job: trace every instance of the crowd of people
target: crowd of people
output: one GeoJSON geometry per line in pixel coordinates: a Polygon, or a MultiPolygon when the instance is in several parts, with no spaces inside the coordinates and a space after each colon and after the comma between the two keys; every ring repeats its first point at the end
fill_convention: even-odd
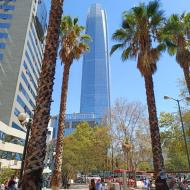
{"type": "Polygon", "coordinates": [[[5,181],[5,182],[1,184],[0,189],[1,190],[17,190],[18,186],[18,178],[17,177],[13,175],[14,176],[9,177],[11,178],[5,181]]]}
{"type": "MultiPolygon", "coordinates": [[[[190,190],[190,188],[188,184],[188,181],[186,176],[181,177],[177,176],[168,176],[164,171],[160,171],[158,175],[155,179],[147,177],[143,177],[145,178],[141,179],[142,183],[143,184],[141,188],[142,188],[145,190],[150,190],[155,189],[155,185],[157,187],[156,190],[190,190]]],[[[103,180],[104,179],[97,179],[99,180],[91,179],[89,185],[89,190],[112,190],[121,189],[119,185],[119,188],[114,188],[117,186],[111,185],[113,182],[113,185],[115,181],[114,181],[111,183],[107,183],[107,187],[105,184],[103,180]]],[[[129,184],[128,182],[127,187],[129,184]]],[[[120,183],[121,187],[123,184],[121,185],[120,183]]],[[[134,186],[135,188],[135,185],[134,186]]]]}
{"type": "Polygon", "coordinates": [[[103,189],[103,184],[101,183],[105,183],[102,181],[104,180],[98,179],[96,182],[95,179],[91,179],[89,186],[89,190],[103,190],[104,188],[103,189]]]}
{"type": "MultiPolygon", "coordinates": [[[[160,190],[190,190],[190,188],[188,186],[188,182],[186,178],[186,176],[181,177],[177,176],[168,176],[164,171],[160,171],[158,176],[156,177],[155,182],[154,182],[157,188],[155,189],[160,190]]],[[[149,190],[151,189],[152,183],[150,180],[145,178],[143,182],[144,182],[144,189],[149,190]]]]}

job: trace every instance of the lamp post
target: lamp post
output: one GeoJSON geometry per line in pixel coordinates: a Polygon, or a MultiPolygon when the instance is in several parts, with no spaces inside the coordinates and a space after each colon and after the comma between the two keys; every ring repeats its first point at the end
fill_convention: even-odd
{"type": "Polygon", "coordinates": [[[27,117],[26,113],[21,113],[18,115],[18,119],[22,126],[25,126],[27,130],[26,133],[26,135],[24,147],[22,159],[21,166],[19,180],[19,185],[18,183],[19,187],[21,184],[23,173],[24,165],[26,154],[27,147],[30,131],[30,129],[32,124],[32,120],[31,118],[27,118],[27,117]]]}
{"type": "Polygon", "coordinates": [[[188,101],[190,101],[190,97],[186,97],[182,99],[175,99],[171,97],[167,96],[164,96],[165,101],[166,100],[169,99],[173,100],[177,102],[179,114],[180,118],[181,124],[183,135],[185,146],[188,163],[188,167],[190,171],[190,162],[189,153],[187,145],[186,136],[184,128],[184,125],[182,117],[181,109],[180,105],[180,101],[184,100],[184,99],[188,101]]]}

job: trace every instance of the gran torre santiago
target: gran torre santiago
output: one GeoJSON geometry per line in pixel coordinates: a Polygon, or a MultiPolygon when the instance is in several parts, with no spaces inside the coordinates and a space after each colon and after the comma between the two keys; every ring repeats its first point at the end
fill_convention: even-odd
{"type": "MultiPolygon", "coordinates": [[[[91,126],[101,122],[105,115],[109,111],[110,107],[110,76],[108,42],[107,22],[106,13],[99,4],[93,4],[90,8],[88,12],[86,23],[86,34],[90,35],[92,39],[89,43],[90,49],[84,56],[83,58],[82,79],[81,90],[80,109],[80,113],[66,114],[65,119],[65,135],[70,134],[76,127],[76,125],[83,121],[87,121],[91,126]]],[[[57,135],[58,123],[58,115],[56,115],[51,117],[50,125],[53,127],[53,138],[55,139],[57,135]]]]}

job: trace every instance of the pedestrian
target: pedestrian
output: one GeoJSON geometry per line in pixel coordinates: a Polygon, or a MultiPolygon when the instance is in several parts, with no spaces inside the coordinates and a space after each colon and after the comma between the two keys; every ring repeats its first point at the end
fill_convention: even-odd
{"type": "Polygon", "coordinates": [[[145,177],[143,183],[144,181],[144,189],[147,190],[149,189],[149,182],[148,178],[145,177]]]}
{"type": "Polygon", "coordinates": [[[180,190],[187,190],[188,188],[188,184],[187,180],[183,180],[183,181],[180,185],[180,190]]]}
{"type": "Polygon", "coordinates": [[[3,189],[8,190],[8,180],[5,180],[4,184],[5,188],[3,189]]]}
{"type": "Polygon", "coordinates": [[[96,190],[102,190],[102,188],[101,179],[98,179],[96,183],[96,190]]]}
{"type": "Polygon", "coordinates": [[[5,186],[2,182],[1,187],[0,189],[2,190],[5,190],[5,186]]]}
{"type": "Polygon", "coordinates": [[[16,190],[16,183],[15,179],[16,179],[14,175],[12,176],[11,177],[11,178],[8,183],[8,190],[16,190]]]}
{"type": "Polygon", "coordinates": [[[95,181],[94,179],[91,179],[89,186],[89,190],[96,190],[96,186],[95,181]]]}
{"type": "Polygon", "coordinates": [[[165,172],[164,171],[160,171],[155,181],[156,189],[157,190],[169,190],[169,188],[167,184],[167,183],[166,179],[167,181],[167,176],[165,172]]]}
{"type": "Polygon", "coordinates": [[[177,187],[176,179],[173,177],[172,177],[169,182],[168,185],[170,190],[175,190],[177,187]]]}

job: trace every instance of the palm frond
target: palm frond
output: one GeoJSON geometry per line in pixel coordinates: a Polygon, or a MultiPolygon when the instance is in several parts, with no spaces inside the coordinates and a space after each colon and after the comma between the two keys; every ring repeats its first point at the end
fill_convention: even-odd
{"type": "Polygon", "coordinates": [[[73,20],[73,24],[76,25],[78,22],[78,18],[74,18],[73,20]]]}
{"type": "Polygon", "coordinates": [[[131,54],[132,50],[132,49],[133,48],[129,47],[127,48],[123,51],[121,56],[122,60],[122,61],[126,61],[128,59],[133,57],[133,54],[131,54]]]}
{"type": "Polygon", "coordinates": [[[166,44],[164,43],[159,43],[156,48],[157,48],[159,52],[162,52],[166,50],[167,48],[166,44]]]}
{"type": "Polygon", "coordinates": [[[128,11],[125,11],[123,14],[122,28],[125,29],[130,29],[133,25],[134,27],[135,22],[133,13],[128,11]]]}
{"type": "Polygon", "coordinates": [[[85,34],[81,35],[81,40],[85,40],[90,41],[91,39],[91,38],[88,34],[85,34]]]}
{"type": "Polygon", "coordinates": [[[153,0],[155,1],[150,1],[148,5],[147,6],[147,13],[148,17],[150,17],[158,13],[160,5],[159,1],[157,0],[153,0]]]}
{"type": "Polygon", "coordinates": [[[89,35],[85,34],[83,34],[85,27],[78,25],[78,18],[74,18],[73,20],[70,16],[65,16],[62,18],[61,25],[61,48],[59,54],[63,63],[66,64],[66,63],[70,63],[75,59],[79,59],[82,54],[89,50],[89,45],[88,47],[87,41],[91,39],[89,35]]]}
{"type": "Polygon", "coordinates": [[[112,39],[117,41],[118,40],[122,40],[126,38],[127,37],[127,33],[126,30],[125,30],[121,28],[121,29],[116,30],[116,32],[112,35],[112,39]]]}
{"type": "Polygon", "coordinates": [[[111,56],[117,49],[125,47],[124,46],[124,44],[116,44],[112,46],[110,53],[111,56]]]}
{"type": "Polygon", "coordinates": [[[145,4],[143,3],[144,4],[140,4],[140,6],[134,7],[132,9],[135,17],[138,18],[142,18],[145,14],[146,13],[145,8],[145,4]]]}

